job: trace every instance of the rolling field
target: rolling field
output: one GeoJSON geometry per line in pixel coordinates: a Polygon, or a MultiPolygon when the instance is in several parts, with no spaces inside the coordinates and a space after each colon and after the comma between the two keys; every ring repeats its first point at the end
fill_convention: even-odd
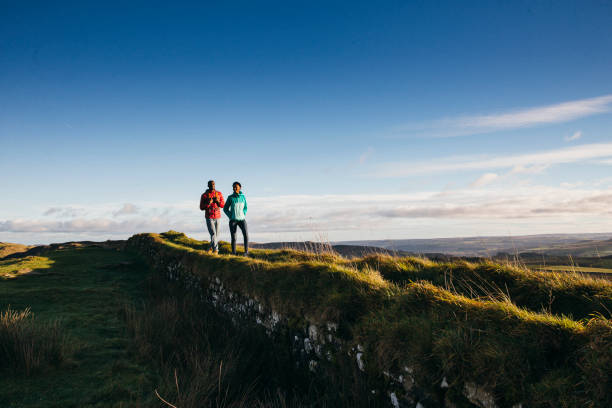
{"type": "Polygon", "coordinates": [[[537,269],[542,271],[553,272],[571,272],[588,273],[605,274],[612,273],[612,269],[601,268],[587,267],[574,266],[560,265],[552,266],[541,267],[537,269]]]}

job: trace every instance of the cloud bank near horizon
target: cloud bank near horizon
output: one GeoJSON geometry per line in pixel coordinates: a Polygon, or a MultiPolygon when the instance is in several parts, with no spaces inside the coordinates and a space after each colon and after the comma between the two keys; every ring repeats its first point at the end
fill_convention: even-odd
{"type": "MultiPolygon", "coordinates": [[[[264,197],[249,196],[249,228],[254,240],[304,240],[322,233],[334,240],[347,240],[355,238],[382,239],[409,235],[414,237],[484,235],[505,235],[509,229],[521,234],[557,232],[611,232],[612,218],[612,177],[578,183],[560,182],[559,186],[533,185],[528,178],[556,165],[587,163],[607,168],[612,162],[612,142],[567,146],[550,150],[509,155],[452,157],[416,162],[384,163],[372,167],[374,177],[389,178],[428,174],[465,172],[472,181],[464,180],[464,186],[442,191],[418,191],[400,194],[355,194],[317,195],[313,194],[264,197]]],[[[177,202],[130,202],[93,205],[69,205],[40,208],[33,215],[0,218],[0,240],[10,240],[14,235],[32,242],[49,241],[55,235],[75,240],[96,237],[124,238],[136,233],[177,230],[202,238],[207,237],[203,216],[193,201],[177,202]]]]}
{"type": "MultiPolygon", "coordinates": [[[[324,233],[334,240],[345,240],[360,234],[382,239],[386,236],[376,235],[377,231],[403,231],[403,235],[425,225],[449,224],[466,225],[485,220],[487,234],[505,234],[507,226],[512,224],[518,233],[553,232],[549,229],[569,228],[572,233],[572,225],[592,232],[604,232],[606,225],[612,225],[612,188],[586,189],[574,187],[519,186],[512,188],[487,184],[487,188],[468,188],[443,192],[422,192],[410,194],[370,195],[299,195],[268,197],[250,197],[248,219],[253,238],[261,240],[273,240],[284,237],[290,239],[310,239],[313,235],[324,233]]],[[[123,203],[92,207],[77,206],[57,207],[56,217],[20,218],[0,220],[0,234],[29,234],[43,240],[46,235],[67,234],[77,240],[79,236],[128,236],[141,232],[160,232],[172,229],[206,238],[202,214],[190,203],[163,204],[157,203],[123,203]]]]}

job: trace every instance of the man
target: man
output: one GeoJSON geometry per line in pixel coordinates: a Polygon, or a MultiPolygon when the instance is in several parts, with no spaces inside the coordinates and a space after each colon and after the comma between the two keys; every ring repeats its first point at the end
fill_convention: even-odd
{"type": "Polygon", "coordinates": [[[208,182],[208,189],[201,195],[200,206],[200,210],[205,211],[206,224],[211,238],[211,244],[208,252],[218,254],[218,242],[220,223],[221,212],[220,209],[224,207],[225,203],[221,192],[215,190],[215,183],[213,179],[208,182]]]}
{"type": "Polygon", "coordinates": [[[239,226],[243,234],[244,242],[245,256],[249,256],[248,247],[248,234],[245,216],[247,212],[247,203],[245,197],[241,191],[241,184],[237,181],[233,183],[233,189],[234,193],[229,196],[223,208],[225,213],[230,219],[229,225],[231,236],[232,253],[236,256],[236,231],[239,226]]]}

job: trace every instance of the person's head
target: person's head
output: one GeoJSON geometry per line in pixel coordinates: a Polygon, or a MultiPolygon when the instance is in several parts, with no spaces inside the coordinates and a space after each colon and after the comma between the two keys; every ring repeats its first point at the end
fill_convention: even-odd
{"type": "Polygon", "coordinates": [[[208,187],[210,190],[214,190],[215,188],[215,184],[214,180],[209,180],[208,183],[208,187]]]}
{"type": "Polygon", "coordinates": [[[234,193],[238,194],[240,192],[241,188],[241,184],[237,181],[236,181],[232,184],[234,193]]]}

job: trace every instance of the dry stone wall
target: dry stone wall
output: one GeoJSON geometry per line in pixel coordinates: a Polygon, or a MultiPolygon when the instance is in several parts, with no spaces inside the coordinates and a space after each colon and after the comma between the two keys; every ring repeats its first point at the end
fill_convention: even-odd
{"type": "MultiPolygon", "coordinates": [[[[144,235],[137,235],[128,241],[127,248],[139,252],[154,270],[164,275],[168,280],[178,283],[227,316],[234,325],[255,324],[261,327],[272,340],[284,339],[281,344],[289,343],[297,364],[301,365],[316,374],[326,370],[333,370],[338,355],[348,356],[371,384],[371,394],[383,393],[390,407],[401,408],[407,407],[426,408],[440,406],[439,402],[428,401],[423,390],[418,388],[415,376],[418,375],[412,367],[404,365],[397,372],[385,371],[381,373],[372,373],[368,366],[367,345],[354,344],[341,338],[338,334],[339,321],[314,322],[310,320],[305,313],[300,316],[287,316],[269,307],[266,301],[234,289],[225,282],[222,274],[217,274],[213,271],[199,274],[197,264],[192,262],[193,257],[181,255],[180,251],[171,250],[144,235]]],[[[497,408],[492,395],[475,384],[467,384],[463,393],[472,407],[497,408]]],[[[432,384],[432,388],[443,390],[449,387],[447,381],[445,377],[440,384],[432,384]]],[[[443,403],[444,407],[458,407],[447,399],[443,403]]]]}

